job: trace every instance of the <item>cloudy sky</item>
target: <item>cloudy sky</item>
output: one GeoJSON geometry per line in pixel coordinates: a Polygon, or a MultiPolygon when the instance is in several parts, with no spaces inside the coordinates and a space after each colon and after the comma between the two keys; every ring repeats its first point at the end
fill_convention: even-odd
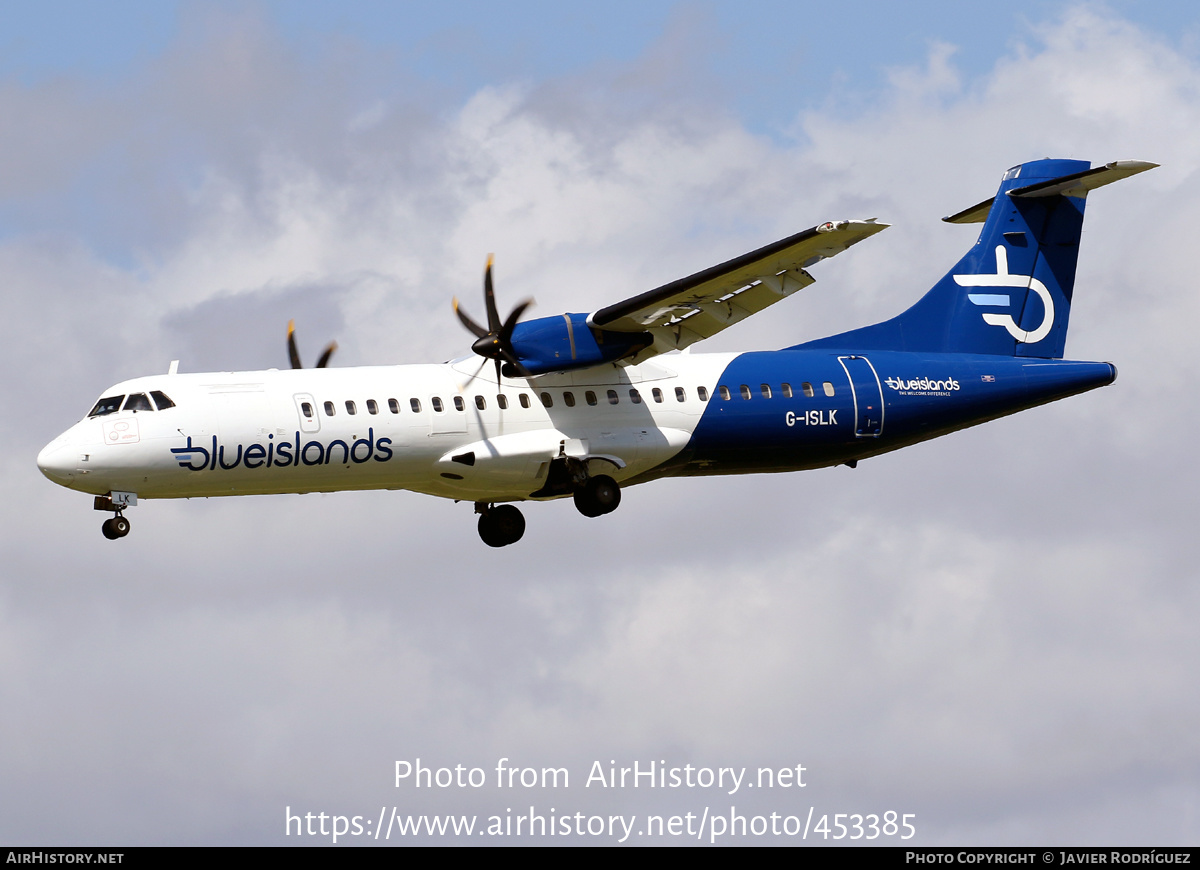
{"type": "Polygon", "coordinates": [[[0,842],[11,844],[317,844],[329,838],[287,836],[286,813],[469,815],[609,815],[914,813],[918,844],[1194,844],[1200,837],[1196,460],[1189,440],[1200,419],[1187,388],[1200,312],[1194,280],[1200,189],[1200,17],[1183,4],[962,4],[604,3],[447,4],[435,11],[364,2],[6,4],[0,16],[0,286],[7,413],[0,421],[0,462],[6,482],[0,552],[0,842]],[[894,228],[815,270],[811,289],[708,343],[719,351],[780,347],[891,316],[918,298],[974,240],[974,230],[938,220],[992,194],[1005,167],[1039,157],[1154,160],[1163,167],[1091,196],[1066,354],[1118,363],[1115,386],[847,468],[783,475],[665,481],[629,490],[616,514],[588,521],[565,502],[529,505],[525,540],[498,552],[478,542],[470,507],[405,493],[353,493],[140,504],[128,539],[104,541],[89,498],[51,485],[33,463],[41,446],[80,417],[110,383],[180,364],[183,371],[283,366],[289,317],[309,358],[336,337],[341,365],[444,361],[469,347],[449,299],[478,299],[482,262],[493,251],[501,303],[535,295],[539,314],[593,310],[827,219],[879,217],[894,228]],[[593,765],[806,768],[804,789],[607,789],[584,786],[593,765]],[[432,766],[488,770],[484,788],[394,786],[397,760],[432,766]],[[494,767],[503,758],[516,767],[568,769],[567,788],[496,789],[494,767]]]}

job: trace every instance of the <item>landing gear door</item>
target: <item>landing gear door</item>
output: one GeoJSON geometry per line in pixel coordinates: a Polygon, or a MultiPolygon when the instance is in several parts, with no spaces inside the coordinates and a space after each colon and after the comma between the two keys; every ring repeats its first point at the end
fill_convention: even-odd
{"type": "Polygon", "coordinates": [[[855,437],[864,438],[877,437],[881,436],[884,419],[884,404],[881,384],[876,371],[868,359],[862,356],[843,356],[838,358],[849,379],[854,399],[855,413],[855,437]]]}
{"type": "Polygon", "coordinates": [[[310,394],[294,394],[294,400],[299,419],[299,424],[302,431],[306,433],[315,433],[321,430],[316,402],[310,394]]]}

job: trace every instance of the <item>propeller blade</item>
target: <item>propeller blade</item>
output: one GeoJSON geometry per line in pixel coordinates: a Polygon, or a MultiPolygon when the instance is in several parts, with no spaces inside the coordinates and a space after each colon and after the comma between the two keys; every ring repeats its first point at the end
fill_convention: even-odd
{"type": "MultiPolygon", "coordinates": [[[[531,373],[527,370],[514,354],[506,348],[502,347],[500,353],[504,360],[513,367],[520,376],[527,378],[532,377],[531,373]]],[[[496,362],[499,366],[499,357],[496,362]]]]}
{"type": "Polygon", "coordinates": [[[496,306],[494,294],[492,275],[493,255],[489,253],[485,274],[485,302],[487,310],[489,332],[496,333],[500,330],[502,324],[496,306]]]}
{"type": "Polygon", "coordinates": [[[456,296],[453,300],[453,305],[455,313],[467,329],[479,338],[485,338],[489,333],[487,330],[480,326],[463,311],[459,307],[456,296]]]}
{"type": "MultiPolygon", "coordinates": [[[[287,342],[290,365],[294,369],[303,369],[295,337],[294,320],[289,320],[287,342]]],[[[316,365],[317,369],[327,367],[329,360],[338,347],[337,342],[331,342],[322,353],[316,365]]]]}
{"type": "Polygon", "coordinates": [[[470,385],[480,374],[487,363],[487,359],[482,359],[479,366],[476,370],[467,380],[464,385],[464,389],[470,385]]]}
{"type": "Polygon", "coordinates": [[[522,314],[530,307],[534,304],[534,300],[531,297],[518,304],[511,313],[500,329],[499,336],[501,344],[506,346],[510,344],[512,333],[522,314]]]}
{"type": "Polygon", "coordinates": [[[325,349],[316,363],[316,368],[325,368],[327,365],[333,353],[337,350],[338,346],[336,342],[331,342],[325,349]]]}
{"type": "Polygon", "coordinates": [[[484,291],[488,325],[487,330],[472,319],[459,307],[457,298],[452,299],[454,310],[459,320],[477,339],[471,345],[473,353],[495,362],[497,384],[499,385],[505,367],[523,377],[532,377],[531,373],[520,363],[512,343],[512,335],[523,314],[534,303],[532,298],[524,300],[515,307],[504,321],[500,318],[496,304],[492,273],[494,256],[489,255],[484,275],[484,291]]]}
{"type": "Polygon", "coordinates": [[[294,332],[294,320],[289,320],[288,329],[287,341],[290,364],[292,369],[301,369],[302,366],[296,344],[294,332]]]}

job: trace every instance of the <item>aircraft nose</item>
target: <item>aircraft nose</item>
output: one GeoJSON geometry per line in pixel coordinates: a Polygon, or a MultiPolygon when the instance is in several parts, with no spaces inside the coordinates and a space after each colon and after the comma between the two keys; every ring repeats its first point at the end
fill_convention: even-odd
{"type": "Polygon", "coordinates": [[[79,459],[78,450],[74,445],[68,443],[60,436],[41,450],[37,458],[38,467],[47,478],[54,482],[68,487],[74,478],[79,459]]]}

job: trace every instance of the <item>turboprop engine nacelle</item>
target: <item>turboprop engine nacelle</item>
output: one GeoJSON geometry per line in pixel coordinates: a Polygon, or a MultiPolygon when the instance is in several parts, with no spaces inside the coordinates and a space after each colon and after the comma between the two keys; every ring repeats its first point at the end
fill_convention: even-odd
{"type": "Polygon", "coordinates": [[[513,330],[511,343],[514,353],[530,374],[586,368],[632,356],[653,343],[653,337],[648,333],[637,333],[606,331],[588,325],[586,313],[570,313],[561,315],[539,318],[518,323],[513,330]]]}

